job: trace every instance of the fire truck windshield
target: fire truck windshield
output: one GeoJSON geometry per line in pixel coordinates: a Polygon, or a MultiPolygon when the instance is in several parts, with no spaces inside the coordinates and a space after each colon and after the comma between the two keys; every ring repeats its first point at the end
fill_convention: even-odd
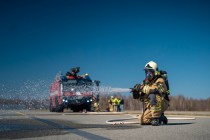
{"type": "Polygon", "coordinates": [[[82,92],[80,93],[87,92],[92,92],[94,89],[94,83],[93,85],[92,81],[89,81],[81,79],[79,80],[74,80],[62,81],[63,89],[64,92],[82,92]]]}

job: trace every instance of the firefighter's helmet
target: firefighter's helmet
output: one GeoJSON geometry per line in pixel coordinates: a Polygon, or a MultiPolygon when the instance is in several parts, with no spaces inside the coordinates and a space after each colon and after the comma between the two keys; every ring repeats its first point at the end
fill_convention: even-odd
{"type": "Polygon", "coordinates": [[[145,66],[145,70],[151,70],[158,71],[158,67],[157,63],[153,62],[155,61],[152,61],[148,62],[145,66]]]}
{"type": "Polygon", "coordinates": [[[157,63],[153,62],[155,61],[152,61],[148,62],[145,66],[144,71],[145,69],[146,79],[150,81],[154,79],[158,74],[158,68],[157,63]]]}

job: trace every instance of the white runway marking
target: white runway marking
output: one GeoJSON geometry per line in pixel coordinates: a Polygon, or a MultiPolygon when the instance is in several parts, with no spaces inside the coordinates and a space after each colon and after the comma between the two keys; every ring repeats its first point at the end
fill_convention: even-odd
{"type": "Polygon", "coordinates": [[[18,112],[15,113],[23,116],[25,116],[25,114],[18,111],[18,112]]]}
{"type": "Polygon", "coordinates": [[[167,117],[168,120],[195,120],[195,118],[193,117],[167,117]]]}

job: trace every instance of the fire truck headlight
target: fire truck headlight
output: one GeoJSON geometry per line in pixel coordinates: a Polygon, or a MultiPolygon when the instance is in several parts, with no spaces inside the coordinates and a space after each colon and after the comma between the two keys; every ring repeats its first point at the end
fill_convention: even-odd
{"type": "Polygon", "coordinates": [[[92,99],[90,99],[90,102],[92,102],[92,99]]]}
{"type": "Polygon", "coordinates": [[[68,100],[65,100],[65,102],[68,102],[68,100]]]}
{"type": "Polygon", "coordinates": [[[88,103],[91,101],[87,100],[88,103]]]}

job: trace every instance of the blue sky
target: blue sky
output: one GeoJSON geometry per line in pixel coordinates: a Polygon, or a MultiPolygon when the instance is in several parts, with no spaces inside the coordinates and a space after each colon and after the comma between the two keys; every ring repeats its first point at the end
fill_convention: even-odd
{"type": "Polygon", "coordinates": [[[102,85],[125,88],[132,87],[137,83],[141,83],[145,76],[143,70],[144,66],[148,61],[152,60],[158,63],[160,69],[166,70],[168,73],[172,95],[177,95],[181,94],[188,97],[199,98],[205,98],[210,97],[209,87],[210,69],[210,2],[202,0],[193,1],[185,1],[181,0],[173,1],[159,1],[153,0],[149,1],[115,0],[66,0],[56,1],[36,0],[32,1],[24,0],[0,0],[0,63],[1,67],[0,72],[0,83],[12,86],[18,86],[25,81],[40,79],[48,81],[52,81],[59,70],[65,73],[72,67],[81,66],[81,74],[88,72],[93,79],[101,80],[102,85]]]}

